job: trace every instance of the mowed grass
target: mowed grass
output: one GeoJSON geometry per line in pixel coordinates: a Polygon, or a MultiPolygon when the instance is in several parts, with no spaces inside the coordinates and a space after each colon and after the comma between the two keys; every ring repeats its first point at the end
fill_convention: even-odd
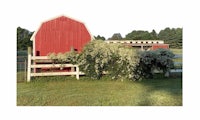
{"type": "MultiPolygon", "coordinates": [[[[178,49],[172,48],[169,50],[171,51],[175,54],[177,54],[182,55],[182,49],[178,49]]],[[[175,62],[182,62],[182,58],[177,58],[172,60],[175,62]]]]}
{"type": "Polygon", "coordinates": [[[17,82],[25,82],[26,80],[26,72],[24,71],[19,71],[21,72],[17,72],[16,76],[17,78],[17,82]]]}
{"type": "Polygon", "coordinates": [[[116,81],[110,80],[106,77],[103,78],[103,80],[92,80],[86,77],[81,77],[81,79],[77,80],[73,77],[41,77],[36,79],[29,83],[17,83],[17,105],[20,106],[182,106],[182,78],[159,79],[149,80],[144,80],[139,82],[135,82],[126,80],[122,82],[122,81],[118,80],[116,81]]]}
{"type": "Polygon", "coordinates": [[[182,49],[180,49],[170,48],[170,52],[171,51],[175,54],[182,54],[182,49]]]}

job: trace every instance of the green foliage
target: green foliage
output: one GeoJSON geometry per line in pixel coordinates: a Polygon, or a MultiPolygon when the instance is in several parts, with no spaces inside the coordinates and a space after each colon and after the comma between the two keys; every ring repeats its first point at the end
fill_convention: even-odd
{"type": "Polygon", "coordinates": [[[72,50],[72,51],[64,53],[65,54],[61,53],[56,54],[54,53],[50,53],[48,54],[48,58],[53,60],[54,63],[64,64],[65,63],[75,63],[77,59],[78,55],[75,51],[72,50]]]}
{"type": "Polygon", "coordinates": [[[154,29],[150,34],[148,31],[144,31],[140,30],[139,31],[133,30],[132,32],[127,34],[125,38],[125,39],[130,40],[152,40],[157,39],[157,34],[154,29]]]}
{"type": "Polygon", "coordinates": [[[152,40],[157,40],[158,39],[158,35],[155,30],[151,30],[153,31],[150,33],[152,40]]]}
{"type": "Polygon", "coordinates": [[[105,40],[105,37],[98,35],[99,36],[94,36],[95,40],[105,40]]]}
{"type": "Polygon", "coordinates": [[[83,51],[80,55],[78,60],[78,64],[80,68],[81,72],[82,71],[88,76],[92,78],[99,79],[101,78],[104,72],[108,73],[111,77],[113,79],[127,77],[125,78],[133,76],[132,73],[133,68],[132,67],[135,62],[132,57],[133,55],[133,51],[132,49],[124,48],[124,46],[117,44],[108,44],[104,42],[100,41],[93,41],[86,45],[83,51]]]}
{"type": "Polygon", "coordinates": [[[158,35],[159,40],[160,39],[165,40],[165,43],[170,44],[170,48],[182,48],[182,28],[175,28],[169,29],[171,28],[165,28],[165,29],[160,31],[158,35]]]}
{"type": "Polygon", "coordinates": [[[170,70],[173,66],[173,59],[174,55],[171,51],[164,49],[158,49],[153,51],[148,51],[140,52],[138,56],[139,58],[139,62],[135,68],[134,70],[134,74],[136,74],[134,79],[139,80],[137,79],[144,78],[153,78],[154,69],[163,71],[163,73],[165,73],[170,70]]]}
{"type": "Polygon", "coordinates": [[[32,37],[33,32],[31,32],[27,30],[20,27],[18,27],[17,30],[17,50],[27,50],[27,49],[28,46],[32,46],[32,41],[30,41],[31,35],[32,37]]]}
{"type": "MultiPolygon", "coordinates": [[[[121,46],[117,47],[116,46],[114,50],[113,51],[112,58],[109,64],[108,70],[110,75],[112,78],[113,79],[117,79],[122,78],[120,79],[127,78],[133,78],[134,75],[132,71],[134,70],[135,65],[137,61],[137,58],[135,56],[135,51],[133,49],[129,48],[125,48],[121,46]]],[[[114,48],[113,46],[112,48],[114,48]]]]}
{"type": "Polygon", "coordinates": [[[114,33],[116,34],[112,34],[114,35],[110,38],[108,39],[111,40],[122,40],[123,39],[120,33],[114,33]]]}
{"type": "Polygon", "coordinates": [[[78,61],[79,59],[78,64],[79,66],[81,71],[83,71],[86,75],[91,77],[94,78],[100,79],[102,77],[103,73],[104,72],[110,59],[110,55],[108,54],[111,54],[107,46],[109,44],[105,44],[104,42],[97,40],[98,41],[93,41],[88,44],[85,46],[83,51],[80,55],[78,61]]]}

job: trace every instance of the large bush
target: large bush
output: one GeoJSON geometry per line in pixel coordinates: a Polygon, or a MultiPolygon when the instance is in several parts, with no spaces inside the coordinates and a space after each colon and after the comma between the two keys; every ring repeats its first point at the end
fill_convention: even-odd
{"type": "Polygon", "coordinates": [[[157,70],[164,72],[162,73],[164,74],[169,73],[170,68],[172,68],[174,64],[172,59],[174,56],[174,55],[171,51],[164,49],[156,49],[158,50],[150,51],[145,51],[138,53],[138,57],[139,61],[134,70],[135,78],[133,79],[137,80],[143,78],[153,78],[154,71],[157,70]]]}
{"type": "Polygon", "coordinates": [[[129,78],[133,76],[132,74],[134,63],[135,63],[133,59],[133,50],[129,48],[125,48],[125,47],[119,44],[108,44],[102,41],[100,41],[96,40],[91,42],[87,45],[84,48],[83,52],[80,54],[78,64],[80,68],[86,75],[96,79],[100,79],[104,73],[106,73],[110,75],[112,79],[122,78],[127,77],[129,78]]]}

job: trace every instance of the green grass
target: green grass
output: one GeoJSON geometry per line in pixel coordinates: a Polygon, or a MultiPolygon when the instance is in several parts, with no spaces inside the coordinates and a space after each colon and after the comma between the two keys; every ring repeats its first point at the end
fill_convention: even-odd
{"type": "Polygon", "coordinates": [[[182,54],[182,49],[180,49],[170,48],[170,52],[171,51],[175,54],[182,54]]]}
{"type": "Polygon", "coordinates": [[[25,82],[26,80],[26,72],[23,71],[17,72],[16,78],[17,76],[17,82],[25,82]]]}
{"type": "Polygon", "coordinates": [[[172,60],[175,62],[182,62],[182,58],[177,58],[172,60]]]}
{"type": "Polygon", "coordinates": [[[17,83],[17,105],[20,106],[182,106],[182,78],[159,79],[149,80],[144,80],[139,82],[135,82],[126,80],[122,82],[121,80],[115,81],[110,80],[106,77],[104,77],[103,80],[92,80],[86,77],[81,77],[81,79],[77,80],[73,77],[39,77],[29,83],[17,83]]]}
{"type": "MultiPolygon", "coordinates": [[[[181,54],[182,56],[182,49],[177,49],[171,48],[170,51],[171,51],[175,54],[181,54]]],[[[182,58],[177,58],[172,60],[175,62],[182,62],[182,58]]],[[[178,66],[175,68],[182,68],[182,66],[178,66]]]]}

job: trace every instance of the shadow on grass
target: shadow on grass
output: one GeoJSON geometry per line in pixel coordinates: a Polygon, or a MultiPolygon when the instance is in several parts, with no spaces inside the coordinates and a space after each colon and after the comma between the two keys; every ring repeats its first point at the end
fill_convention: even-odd
{"type": "Polygon", "coordinates": [[[30,83],[26,84],[20,83],[18,86],[17,96],[18,96],[17,105],[43,105],[47,106],[50,105],[57,106],[55,105],[72,106],[182,106],[182,78],[175,77],[169,78],[164,78],[161,76],[157,76],[153,79],[148,79],[136,82],[128,81],[128,80],[123,82],[119,81],[110,80],[110,78],[105,76],[102,80],[94,80],[87,77],[80,77],[80,80],[76,80],[76,77],[67,76],[69,77],[61,76],[54,77],[35,77],[30,83]]]}
{"type": "Polygon", "coordinates": [[[145,79],[141,81],[140,82],[141,85],[146,86],[144,87],[149,89],[148,90],[146,94],[144,95],[143,99],[139,102],[138,103],[139,106],[182,106],[182,77],[176,77],[164,78],[160,76],[156,76],[156,78],[152,79],[145,79]]]}

